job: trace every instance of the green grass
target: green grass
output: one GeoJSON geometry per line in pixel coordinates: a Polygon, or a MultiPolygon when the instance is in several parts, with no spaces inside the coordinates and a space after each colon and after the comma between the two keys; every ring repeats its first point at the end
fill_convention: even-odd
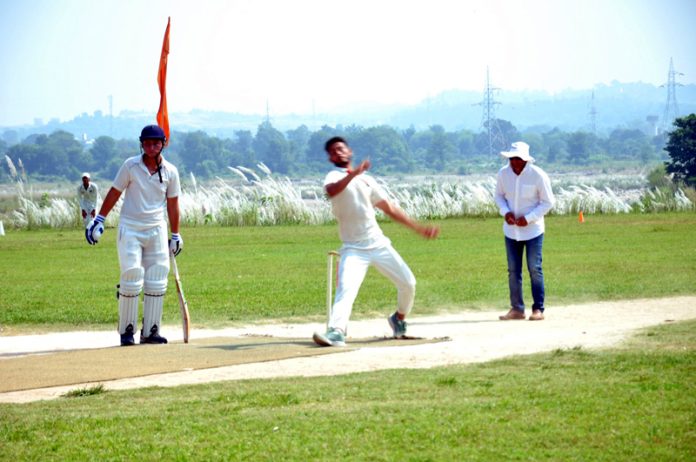
{"type": "Polygon", "coordinates": [[[103,384],[97,384],[97,385],[81,388],[77,388],[69,391],[62,395],[65,398],[74,398],[87,396],[101,394],[106,392],[106,389],[103,384]]]}
{"type": "Polygon", "coordinates": [[[409,460],[428,461],[451,460],[481,461],[504,460],[597,461],[693,461],[696,457],[696,320],[648,328],[620,349],[591,351],[573,349],[511,358],[488,363],[422,370],[396,370],[332,377],[237,381],[205,385],[108,392],[20,405],[0,404],[0,460],[292,460],[409,460]]]}
{"type": "MultiPolygon", "coordinates": [[[[182,229],[186,249],[177,260],[194,325],[218,326],[236,322],[275,319],[323,319],[325,311],[326,251],[340,247],[336,226],[279,226],[275,227],[196,227],[182,229]]],[[[696,293],[696,266],[696,213],[586,216],[586,222],[580,225],[575,217],[548,216],[544,260],[548,307],[599,300],[670,296],[696,293]]],[[[115,242],[116,229],[108,229],[100,245],[89,247],[80,231],[12,231],[0,239],[0,325],[7,332],[35,329],[114,326],[117,321],[115,289],[119,274],[115,242]]],[[[499,218],[442,220],[440,240],[427,241],[395,223],[383,223],[383,228],[413,270],[418,281],[414,314],[449,310],[472,309],[504,309],[507,305],[507,280],[504,245],[499,218]]],[[[396,293],[390,282],[371,268],[355,304],[354,317],[381,314],[394,308],[396,293]]],[[[165,302],[164,323],[178,324],[178,311],[171,278],[170,293],[165,302]]],[[[525,273],[525,297],[531,302],[527,277],[525,273]]]]}
{"type": "MultiPolygon", "coordinates": [[[[0,403],[0,460],[413,460],[690,461],[696,459],[696,321],[660,325],[642,331],[621,347],[609,350],[564,349],[484,363],[422,370],[395,370],[330,377],[238,381],[172,388],[108,391],[98,385],[74,390],[59,400],[17,405],[0,403]]],[[[269,319],[324,319],[326,251],[338,247],[335,226],[297,227],[264,228],[184,228],[185,250],[178,260],[194,322],[212,325],[269,319]]],[[[695,214],[587,216],[584,225],[569,217],[550,217],[547,222],[545,266],[549,310],[569,302],[694,294],[696,274],[695,214]]],[[[117,313],[113,290],[119,276],[113,229],[109,229],[102,244],[89,248],[79,232],[51,231],[11,232],[0,239],[0,325],[6,330],[115,325],[117,313]]],[[[507,294],[504,248],[499,219],[464,219],[442,221],[442,239],[428,243],[393,223],[383,227],[418,278],[416,312],[505,307],[507,294]]],[[[386,279],[371,271],[356,304],[356,317],[391,308],[396,293],[386,279]]],[[[164,320],[179,323],[175,298],[169,296],[164,320]]]]}

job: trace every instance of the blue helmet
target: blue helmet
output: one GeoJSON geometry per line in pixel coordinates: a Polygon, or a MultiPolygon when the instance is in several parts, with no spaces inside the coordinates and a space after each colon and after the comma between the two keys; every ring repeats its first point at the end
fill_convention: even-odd
{"type": "Polygon", "coordinates": [[[141,132],[140,139],[140,143],[147,139],[160,139],[163,143],[167,140],[164,132],[162,128],[157,125],[148,125],[143,128],[141,132]]]}

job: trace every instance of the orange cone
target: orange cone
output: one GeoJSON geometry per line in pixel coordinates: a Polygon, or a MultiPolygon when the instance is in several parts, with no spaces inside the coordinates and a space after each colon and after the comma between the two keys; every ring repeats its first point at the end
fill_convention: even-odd
{"type": "Polygon", "coordinates": [[[584,218],[583,213],[581,210],[579,213],[578,220],[580,223],[584,223],[585,219],[584,218]]]}

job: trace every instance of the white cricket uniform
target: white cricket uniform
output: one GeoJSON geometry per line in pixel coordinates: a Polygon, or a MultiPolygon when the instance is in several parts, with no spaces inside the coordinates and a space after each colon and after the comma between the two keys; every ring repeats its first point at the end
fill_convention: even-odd
{"type": "Polygon", "coordinates": [[[146,337],[150,328],[155,324],[158,328],[161,321],[162,302],[167,286],[167,278],[170,267],[166,213],[167,198],[179,197],[180,191],[179,174],[177,168],[163,158],[160,167],[161,179],[157,172],[151,174],[143,162],[142,156],[135,156],[126,160],[119,170],[112,186],[124,194],[119,221],[117,244],[121,274],[119,331],[123,334],[128,324],[133,324],[137,315],[137,298],[140,288],[144,288],[144,316],[143,329],[146,337]],[[130,303],[126,303],[129,296],[136,299],[130,303]]]}
{"type": "MultiPolygon", "coordinates": [[[[394,283],[397,288],[397,304],[399,313],[408,314],[413,306],[416,280],[410,268],[392,246],[390,241],[383,233],[376,220],[375,204],[388,198],[385,192],[371,176],[363,173],[354,178],[342,192],[330,198],[332,209],[339,226],[339,234],[343,244],[340,250],[340,258],[337,287],[328,328],[338,328],[346,332],[353,305],[368,269],[371,264],[394,283]]],[[[324,187],[340,180],[347,175],[347,168],[336,168],[327,174],[324,181],[324,187]]]]}
{"type": "Polygon", "coordinates": [[[94,218],[91,214],[94,210],[95,212],[98,199],[98,188],[96,184],[91,181],[89,187],[85,189],[83,184],[80,184],[77,189],[77,194],[81,211],[85,211],[86,215],[83,219],[85,226],[94,218]]]}

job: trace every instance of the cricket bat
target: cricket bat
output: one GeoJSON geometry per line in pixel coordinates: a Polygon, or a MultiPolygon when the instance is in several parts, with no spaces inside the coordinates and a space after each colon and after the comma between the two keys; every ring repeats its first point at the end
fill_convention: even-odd
{"type": "Polygon", "coordinates": [[[190,331],[190,319],[188,307],[184,294],[176,262],[176,258],[170,249],[170,257],[172,270],[173,270],[176,283],[177,294],[179,303],[182,320],[183,335],[184,343],[188,343],[190,331]]]}

